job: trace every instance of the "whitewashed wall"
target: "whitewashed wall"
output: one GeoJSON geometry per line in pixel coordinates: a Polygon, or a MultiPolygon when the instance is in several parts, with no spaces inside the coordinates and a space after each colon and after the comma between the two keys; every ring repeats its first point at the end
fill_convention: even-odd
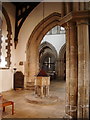
{"type": "MultiPolygon", "coordinates": [[[[17,70],[22,71],[24,74],[24,65],[22,66],[19,65],[20,60],[21,61],[25,62],[26,60],[26,52],[25,54],[26,49],[26,45],[30,36],[36,25],[40,24],[39,23],[43,18],[43,3],[40,3],[29,15],[22,26],[18,37],[18,44],[16,50],[14,48],[14,36],[15,20],[15,6],[13,4],[9,3],[5,3],[3,4],[10,18],[12,27],[12,41],[13,45],[11,49],[12,49],[11,52],[12,57],[11,58],[11,63],[12,61],[11,68],[8,70],[3,70],[1,73],[1,69],[0,71],[0,75],[2,74],[2,78],[0,77],[0,82],[1,80],[0,84],[2,81],[2,90],[0,91],[5,91],[9,90],[13,88],[13,68],[16,63],[17,70]]],[[[44,3],[44,17],[46,17],[51,14],[55,12],[60,13],[61,13],[61,3],[44,3]]],[[[58,39],[57,41],[59,41],[58,39]]]]}

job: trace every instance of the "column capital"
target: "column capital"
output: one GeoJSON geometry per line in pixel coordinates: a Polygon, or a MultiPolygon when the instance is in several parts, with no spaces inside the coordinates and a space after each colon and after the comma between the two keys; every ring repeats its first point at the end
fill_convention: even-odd
{"type": "Polygon", "coordinates": [[[66,22],[68,23],[64,26],[66,30],[75,28],[76,27],[76,23],[74,22],[66,22]]]}
{"type": "Polygon", "coordinates": [[[80,19],[76,21],[77,25],[81,25],[83,24],[86,25],[84,24],[89,25],[89,20],[87,19],[80,19]]]}

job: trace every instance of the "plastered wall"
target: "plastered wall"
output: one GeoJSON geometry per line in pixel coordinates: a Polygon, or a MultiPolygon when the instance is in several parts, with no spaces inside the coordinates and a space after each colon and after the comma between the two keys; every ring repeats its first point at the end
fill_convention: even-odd
{"type": "Polygon", "coordinates": [[[61,13],[61,3],[40,3],[29,15],[26,19],[24,23],[21,28],[18,38],[18,43],[16,49],[14,49],[14,37],[15,21],[15,6],[13,4],[9,3],[3,3],[3,5],[8,14],[10,18],[12,29],[12,39],[11,56],[11,65],[10,69],[6,70],[2,70],[2,72],[0,69],[0,85],[2,86],[1,91],[5,91],[9,90],[13,88],[13,76],[14,72],[13,69],[14,65],[16,67],[18,71],[22,71],[24,74],[24,64],[21,67],[19,64],[20,60],[21,61],[24,63],[25,63],[26,59],[26,45],[33,30],[34,30],[35,26],[37,26],[42,19],[55,12],[60,13],[61,13]],[[2,74],[2,79],[1,77],[2,74]]]}
{"type": "Polygon", "coordinates": [[[18,44],[16,49],[16,53],[17,57],[16,60],[16,64],[17,70],[19,70],[23,72],[24,74],[24,65],[22,66],[19,65],[20,60],[21,61],[25,62],[26,58],[26,45],[33,30],[34,30],[35,26],[37,26],[43,18],[44,18],[55,12],[61,13],[61,6],[60,8],[61,4],[59,3],[40,3],[29,15],[25,21],[20,31],[18,39],[18,44]]]}

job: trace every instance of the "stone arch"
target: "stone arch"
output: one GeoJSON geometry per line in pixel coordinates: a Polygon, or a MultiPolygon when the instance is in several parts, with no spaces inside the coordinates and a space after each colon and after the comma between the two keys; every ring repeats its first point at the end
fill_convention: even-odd
{"type": "MultiPolygon", "coordinates": [[[[88,44],[88,38],[87,36],[89,31],[88,30],[88,23],[87,18],[84,12],[83,11],[79,12],[70,12],[68,9],[71,6],[67,6],[67,14],[68,15],[64,16],[60,21],[60,14],[56,13],[53,14],[47,17],[47,20],[45,19],[38,24],[36,28],[33,31],[28,41],[27,46],[27,52],[26,50],[27,58],[27,67],[26,65],[27,70],[26,75],[27,73],[27,82],[34,82],[34,75],[36,75],[39,69],[38,68],[38,59],[39,55],[38,47],[44,35],[52,28],[60,23],[62,26],[62,24],[65,25],[66,29],[66,51],[66,91],[66,100],[65,111],[66,115],[70,118],[77,118],[77,115],[78,117],[79,118],[88,118],[88,113],[89,109],[86,109],[86,105],[88,108],[88,101],[85,103],[83,103],[82,99],[83,95],[88,99],[88,94],[83,94],[81,92],[86,90],[88,93],[88,86],[83,87],[83,82],[85,82],[85,85],[89,80],[88,67],[89,49],[88,51],[89,45],[88,48],[86,43],[85,45],[85,39],[88,44]],[[84,66],[85,70],[82,70],[81,72],[81,68],[84,66]],[[83,63],[83,66],[80,64],[81,59],[83,63]],[[82,18],[81,13],[85,15],[82,18]],[[86,54],[87,60],[85,57],[85,53],[88,53],[86,54]],[[85,110],[87,111],[87,114],[84,113],[86,112],[82,112],[85,111],[85,110]],[[76,17],[79,21],[77,22],[76,19],[76,17]],[[77,29],[76,27],[76,21],[77,23],[77,29]],[[78,50],[80,50],[78,56],[78,50]],[[83,50],[83,45],[85,49],[83,50]],[[84,110],[83,106],[85,106],[85,108],[84,110]],[[82,33],[86,32],[83,35],[82,33]],[[77,45],[77,41],[78,39],[78,43],[77,45]],[[78,44],[82,42],[82,44],[78,44]],[[88,66],[85,67],[85,65],[86,65],[88,66]],[[86,62],[87,64],[84,64],[86,62]],[[82,34],[82,36],[80,35],[82,34]],[[78,49],[77,47],[78,45],[78,49]],[[79,64],[79,68],[78,66],[79,64]],[[81,103],[82,101],[82,105],[81,103]],[[81,110],[82,108],[82,111],[81,110]],[[78,115],[77,114],[78,112],[78,115]]],[[[86,100],[87,99],[83,100],[86,101],[86,100]]],[[[64,6],[63,9],[65,8],[64,6]]],[[[67,3],[66,5],[68,5],[67,3]]],[[[88,14],[87,12],[86,14],[88,14]]]]}
{"type": "Polygon", "coordinates": [[[66,71],[66,56],[65,58],[66,54],[66,42],[61,48],[59,54],[59,74],[60,80],[65,80],[66,73],[65,69],[66,71]]]}
{"type": "MultiPolygon", "coordinates": [[[[10,50],[11,43],[12,37],[11,39],[12,31],[11,22],[8,14],[3,6],[0,5],[0,7],[2,7],[2,11],[1,11],[5,18],[7,27],[7,41],[6,39],[7,47],[6,45],[7,53],[7,57],[4,59],[8,62],[7,63],[6,67],[9,68],[11,63],[10,59],[11,55],[10,50]]],[[[0,56],[2,54],[1,52],[0,56]]],[[[2,41],[1,40],[1,42],[2,42],[2,41]]],[[[0,49],[1,49],[1,48],[0,47],[0,49]]]]}
{"type": "Polygon", "coordinates": [[[55,59],[56,61],[55,56],[52,52],[47,52],[49,53],[45,53],[43,57],[41,57],[41,63],[45,58],[47,56],[54,56],[54,61],[55,59]]]}
{"type": "MultiPolygon", "coordinates": [[[[57,74],[57,52],[54,46],[48,42],[45,41],[45,42],[44,42],[40,45],[40,47],[39,47],[39,59],[40,59],[40,62],[39,63],[40,63],[40,68],[42,68],[43,65],[43,61],[44,61],[45,57],[51,57],[51,61],[53,64],[51,64],[51,70],[50,70],[51,72],[49,74],[51,76],[52,79],[55,78],[54,75],[56,75],[57,74]],[[54,73],[53,73],[54,72],[54,73]],[[51,75],[52,75],[52,76],[51,75]]],[[[49,72],[49,71],[48,72],[49,72]]]]}
{"type": "Polygon", "coordinates": [[[39,48],[39,54],[40,52],[40,51],[46,47],[46,46],[50,48],[51,49],[53,54],[54,54],[55,58],[57,58],[57,52],[54,46],[48,42],[47,43],[46,41],[42,43],[39,48]]]}
{"type": "Polygon", "coordinates": [[[66,51],[66,42],[61,48],[59,54],[59,59],[64,59],[64,55],[66,51]]]}
{"type": "Polygon", "coordinates": [[[42,38],[44,37],[47,32],[57,25],[59,25],[60,19],[61,18],[61,14],[59,13],[55,13],[57,12],[53,13],[47,17],[42,20],[34,29],[32,33],[33,34],[31,34],[26,47],[28,48],[26,48],[27,50],[32,43],[31,42],[38,42],[36,41],[41,42],[42,38]],[[32,40],[33,38],[33,41],[32,40]]]}
{"type": "Polygon", "coordinates": [[[27,44],[26,49],[26,70],[27,68],[26,73],[26,82],[29,81],[29,82],[34,81],[34,76],[38,73],[39,69],[39,51],[38,49],[41,42],[41,41],[47,32],[53,28],[54,27],[58,25],[59,25],[60,20],[61,16],[61,14],[59,13],[55,13],[57,12],[53,13],[41,21],[35,28],[30,36],[30,37],[27,44]],[[32,69],[33,67],[33,71],[29,71],[32,69]]]}

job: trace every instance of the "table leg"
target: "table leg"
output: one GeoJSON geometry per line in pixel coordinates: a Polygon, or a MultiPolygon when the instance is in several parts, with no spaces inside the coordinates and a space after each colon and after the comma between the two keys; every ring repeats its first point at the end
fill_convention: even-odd
{"type": "Polygon", "coordinates": [[[3,112],[5,112],[5,107],[3,107],[3,112]]]}
{"type": "Polygon", "coordinates": [[[12,116],[14,113],[14,103],[12,103],[12,116]]]}

